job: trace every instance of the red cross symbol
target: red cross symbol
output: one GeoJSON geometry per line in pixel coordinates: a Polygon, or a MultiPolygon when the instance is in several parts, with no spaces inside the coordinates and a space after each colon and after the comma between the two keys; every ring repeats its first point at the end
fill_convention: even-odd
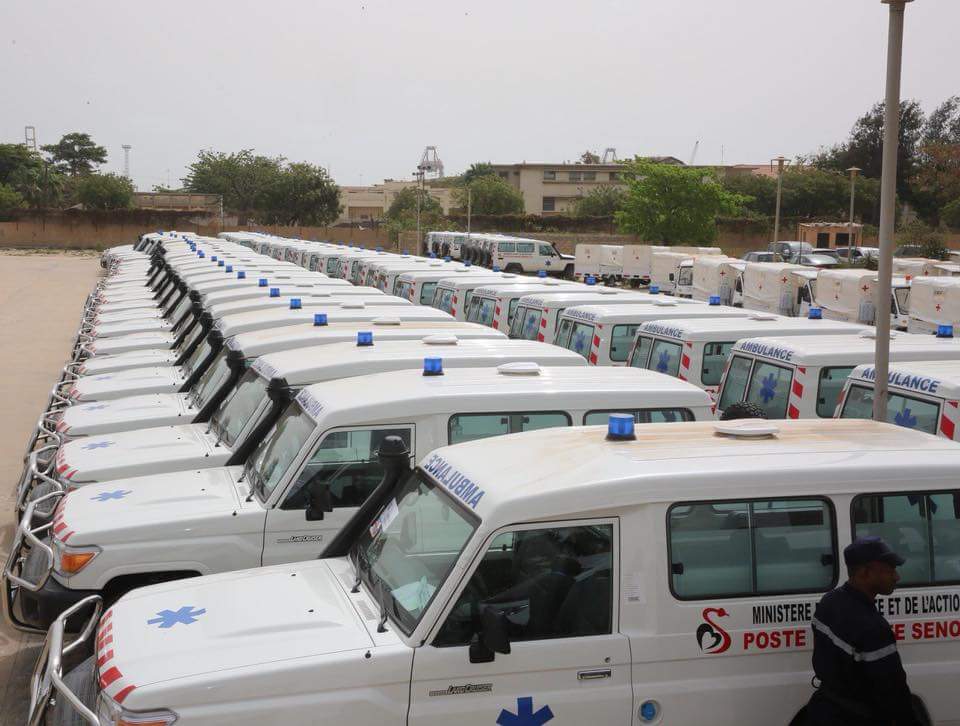
{"type": "Polygon", "coordinates": [[[942,310],[941,305],[938,303],[935,307],[936,311],[939,312],[942,310]]]}
{"type": "Polygon", "coordinates": [[[781,282],[785,284],[788,280],[789,279],[785,276],[781,278],[781,282]]]}
{"type": "Polygon", "coordinates": [[[720,271],[719,274],[722,277],[726,275],[727,273],[724,271],[720,271]]]}
{"type": "Polygon", "coordinates": [[[865,285],[864,284],[861,288],[862,291],[865,292],[869,291],[869,286],[865,285]]]}

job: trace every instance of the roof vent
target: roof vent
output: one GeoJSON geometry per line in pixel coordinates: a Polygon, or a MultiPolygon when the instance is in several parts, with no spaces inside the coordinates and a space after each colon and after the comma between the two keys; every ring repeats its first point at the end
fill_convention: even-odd
{"type": "Polygon", "coordinates": [[[659,307],[677,307],[678,303],[674,301],[666,300],[658,300],[653,303],[654,306],[659,307]]]}
{"type": "Polygon", "coordinates": [[[738,438],[759,438],[776,436],[779,432],[779,428],[775,423],[764,419],[755,418],[751,419],[740,419],[728,421],[718,421],[714,423],[714,429],[717,434],[738,438]]]}
{"type": "Polygon", "coordinates": [[[423,338],[422,342],[427,345],[457,345],[459,341],[456,335],[431,335],[423,338]]]}
{"type": "Polygon", "coordinates": [[[401,320],[396,317],[379,317],[372,320],[373,325],[401,325],[401,320]]]}
{"type": "MultiPolygon", "coordinates": [[[[860,333],[859,337],[866,339],[876,339],[877,336],[875,328],[868,328],[860,333]]],[[[897,333],[891,330],[889,334],[891,339],[897,338],[897,333]]]]}
{"type": "Polygon", "coordinates": [[[606,288],[597,290],[595,294],[606,295],[620,295],[619,291],[612,289],[606,288]]]}
{"type": "Polygon", "coordinates": [[[759,321],[775,321],[779,319],[779,316],[773,314],[765,313],[756,313],[750,315],[749,318],[750,320],[759,321]]]}
{"type": "Polygon", "coordinates": [[[535,362],[520,361],[503,364],[497,367],[497,372],[502,375],[539,375],[541,371],[540,365],[535,362]]]}
{"type": "Polygon", "coordinates": [[[366,306],[364,302],[360,301],[347,301],[340,303],[340,309],[365,309],[366,306]]]}

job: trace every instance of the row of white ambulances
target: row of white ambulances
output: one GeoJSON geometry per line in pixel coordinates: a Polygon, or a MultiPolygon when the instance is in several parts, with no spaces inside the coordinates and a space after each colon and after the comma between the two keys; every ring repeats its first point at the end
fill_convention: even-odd
{"type": "MultiPolygon", "coordinates": [[[[817,421],[672,423],[633,427],[632,417],[613,417],[609,425],[523,432],[436,449],[407,469],[412,446],[400,436],[383,439],[384,475],[367,501],[326,545],[321,558],[161,583],[132,592],[104,610],[102,595],[90,594],[53,622],[31,683],[31,723],[138,723],[196,725],[283,723],[436,724],[711,724],[729,726],[795,723],[811,693],[811,620],[817,599],[844,579],[841,550],[857,536],[881,535],[906,559],[898,589],[877,604],[891,622],[920,712],[926,724],[954,724],[960,709],[960,592],[956,586],[960,448],[955,442],[870,421],[817,421]],[[71,618],[84,628],[78,640],[64,639],[71,618]]],[[[77,499],[76,520],[100,521],[89,512],[102,502],[77,499]]],[[[333,516],[320,495],[306,508],[316,516],[333,516]]],[[[224,505],[243,517],[245,488],[224,505]]],[[[103,496],[104,508],[126,500],[103,496]]]]}

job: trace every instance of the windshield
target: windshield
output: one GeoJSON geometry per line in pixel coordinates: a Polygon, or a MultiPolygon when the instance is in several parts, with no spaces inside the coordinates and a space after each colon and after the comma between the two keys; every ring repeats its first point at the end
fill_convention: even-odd
{"type": "Polygon", "coordinates": [[[200,363],[205,360],[207,355],[211,352],[212,348],[208,338],[206,338],[198,344],[192,353],[183,365],[184,372],[188,375],[192,374],[200,363]]]}
{"type": "Polygon", "coordinates": [[[403,632],[409,635],[417,625],[436,593],[442,586],[476,528],[476,522],[438,486],[418,470],[397,486],[395,493],[359,537],[350,554],[367,588],[403,632]]]}
{"type": "Polygon", "coordinates": [[[252,368],[247,370],[240,380],[237,386],[221,404],[212,417],[212,422],[220,440],[230,447],[234,446],[239,435],[253,417],[260,405],[267,397],[267,380],[252,368]]]}
{"type": "Polygon", "coordinates": [[[173,309],[166,317],[174,322],[178,321],[189,308],[191,303],[190,296],[184,293],[173,309]]]}
{"type": "Polygon", "coordinates": [[[678,274],[677,283],[679,285],[688,286],[692,286],[693,282],[693,267],[681,267],[678,274]]]}
{"type": "Polygon", "coordinates": [[[190,392],[190,401],[197,408],[202,408],[229,378],[230,371],[227,359],[227,351],[224,347],[198,381],[194,385],[190,392]]]}
{"type": "Polygon", "coordinates": [[[246,472],[249,477],[251,486],[263,502],[267,500],[316,428],[315,422],[304,412],[295,400],[285,410],[271,431],[258,446],[248,461],[246,472]]]}
{"type": "Polygon", "coordinates": [[[901,315],[905,315],[909,313],[909,298],[910,288],[907,287],[894,288],[894,294],[897,306],[901,315]]]}

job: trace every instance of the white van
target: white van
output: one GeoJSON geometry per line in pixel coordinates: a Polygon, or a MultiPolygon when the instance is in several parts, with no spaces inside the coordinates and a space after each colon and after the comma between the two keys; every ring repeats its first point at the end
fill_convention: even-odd
{"type": "Polygon", "coordinates": [[[561,315],[554,344],[574,351],[585,357],[591,365],[610,366],[622,366],[626,365],[636,332],[642,323],[655,320],[669,320],[686,318],[713,317],[744,318],[751,314],[742,310],[682,300],[663,299],[652,304],[586,305],[567,308],[561,315]]]}
{"type": "MultiPolygon", "coordinates": [[[[828,418],[833,416],[843,387],[849,374],[856,365],[874,362],[876,338],[874,329],[868,329],[857,336],[843,335],[797,337],[763,337],[739,340],[733,347],[718,391],[718,416],[732,403],[744,401],[760,406],[769,419],[828,418]]],[[[907,334],[891,334],[889,359],[893,362],[919,360],[960,359],[960,341],[907,334]]]]}
{"type": "Polygon", "coordinates": [[[561,313],[569,307],[594,304],[616,305],[648,302],[652,304],[664,298],[638,291],[592,285],[588,283],[586,289],[569,292],[557,292],[549,295],[527,294],[519,299],[511,324],[509,334],[511,338],[534,340],[553,344],[561,313]]]}
{"type": "Polygon", "coordinates": [[[462,277],[467,274],[474,275],[492,275],[487,269],[469,265],[462,265],[451,270],[446,268],[421,270],[414,272],[403,272],[398,275],[394,283],[392,294],[408,300],[412,303],[428,306],[432,305],[436,288],[441,281],[450,278],[462,277]]]}
{"type": "Polygon", "coordinates": [[[954,264],[926,258],[902,258],[894,257],[892,269],[894,275],[903,275],[911,279],[915,279],[928,276],[944,276],[948,277],[955,276],[960,272],[960,267],[954,264]]]}
{"type": "MultiPolygon", "coordinates": [[[[374,491],[383,474],[375,452],[386,436],[400,436],[415,458],[443,445],[533,429],[563,427],[605,420],[612,409],[640,422],[710,418],[710,398],[693,386],[636,370],[601,371],[577,363],[583,359],[555,348],[526,341],[507,341],[470,351],[449,350],[441,357],[401,343],[397,358],[373,351],[373,361],[358,353],[338,362],[324,349],[328,363],[310,369],[318,383],[301,390],[244,466],[187,472],[174,476],[148,476],[88,485],[64,497],[55,516],[53,547],[58,551],[97,548],[97,554],[77,570],[65,570],[62,557],[44,557],[46,550],[34,543],[32,559],[19,550],[9,558],[5,574],[7,611],[18,624],[45,625],[62,608],[97,590],[112,599],[139,583],[301,560],[316,556],[374,491]],[[38,563],[45,572],[38,587],[18,593],[11,575],[38,573],[38,563]],[[317,522],[307,506],[322,489],[329,498],[330,513],[317,522]],[[103,492],[124,491],[104,517],[103,492]],[[552,368],[518,358],[522,350],[544,358],[552,368]],[[23,623],[18,611],[34,622],[23,623]]],[[[290,353],[266,356],[254,364],[263,372],[275,368],[294,376],[290,353]]],[[[26,516],[20,532],[25,540],[31,526],[26,516]]]]}
{"type": "Polygon", "coordinates": [[[941,325],[955,326],[960,330],[960,278],[934,276],[932,277],[917,277],[912,280],[909,304],[909,317],[906,325],[909,332],[925,334],[936,333],[941,325]]]}
{"type": "MultiPolygon", "coordinates": [[[[888,374],[887,422],[955,440],[960,436],[960,361],[941,360],[901,362],[890,366],[888,374]]],[[[857,366],[847,378],[835,414],[836,418],[872,418],[875,393],[876,371],[873,364],[857,366]]]]}
{"type": "Polygon", "coordinates": [[[638,329],[628,360],[628,366],[649,369],[688,381],[712,394],[716,394],[730,352],[737,340],[762,336],[854,335],[867,329],[863,326],[819,319],[788,318],[767,313],[756,313],[744,318],[697,318],[643,323],[638,329]]]}
{"type": "Polygon", "coordinates": [[[623,245],[589,244],[576,244],[575,253],[574,278],[582,282],[592,277],[596,280],[601,280],[607,283],[617,282],[621,279],[623,271],[623,245]]]}
{"type": "MultiPolygon", "coordinates": [[[[692,299],[706,302],[715,296],[719,297],[721,305],[733,305],[736,283],[747,264],[741,260],[721,255],[700,255],[692,262],[692,279],[690,287],[690,295],[692,299]]],[[[685,274],[681,269],[681,275],[685,274]]]]}
{"type": "Polygon", "coordinates": [[[775,263],[751,262],[746,264],[742,276],[742,304],[744,308],[764,312],[770,312],[790,316],[806,317],[815,297],[815,282],[817,275],[817,270],[790,263],[775,263]]]}
{"type": "Polygon", "coordinates": [[[455,276],[445,278],[439,281],[435,289],[432,307],[452,315],[456,320],[465,320],[473,292],[477,288],[485,285],[502,284],[529,284],[532,279],[526,276],[509,273],[479,273],[468,277],[455,276]]]}
{"type": "Polygon", "coordinates": [[[661,252],[682,253],[687,256],[702,255],[723,255],[722,250],[717,247],[707,247],[676,245],[672,246],[664,246],[640,244],[636,245],[625,245],[623,253],[623,279],[634,285],[646,285],[650,283],[653,272],[653,255],[661,252]]]}
{"type": "Polygon", "coordinates": [[[525,295],[534,294],[544,297],[570,290],[583,290],[588,288],[582,284],[549,279],[544,276],[541,280],[527,278],[524,284],[506,284],[484,285],[473,289],[466,315],[466,321],[485,325],[508,332],[520,299],[525,295]]]}
{"type": "MultiPolygon", "coordinates": [[[[875,288],[877,284],[877,272],[860,269],[842,269],[840,270],[821,270],[817,277],[815,304],[822,309],[824,318],[867,324],[875,324],[875,288]]],[[[907,330],[911,285],[905,278],[894,278],[892,282],[891,303],[891,327],[898,330],[907,330]]]]}
{"type": "Polygon", "coordinates": [[[80,707],[90,723],[128,722],[141,713],[178,726],[307,724],[348,712],[352,723],[474,726],[550,724],[764,726],[802,722],[801,710],[811,696],[812,615],[819,599],[845,579],[841,550],[858,536],[881,535],[906,558],[897,592],[877,602],[892,625],[923,723],[949,724],[960,710],[955,578],[956,478],[960,452],[957,443],[869,421],[781,422],[745,436],[740,421],[637,427],[632,439],[618,438],[602,426],[536,431],[440,448],[424,457],[413,474],[400,471],[392,459],[374,508],[350,522],[324,558],[156,585],[124,597],[100,617],[101,599],[93,596],[71,610],[85,624],[85,637],[67,652],[62,616],[48,635],[31,688],[31,722],[66,724],[80,707]],[[531,452],[563,451],[530,467],[531,452]]]}
{"type": "Polygon", "coordinates": [[[403,273],[414,273],[418,270],[424,269],[435,272],[445,272],[449,275],[456,274],[456,271],[461,269],[469,271],[478,269],[482,272],[486,270],[474,266],[468,263],[464,264],[457,262],[447,262],[428,259],[425,265],[412,266],[399,264],[380,267],[376,274],[376,278],[373,284],[375,288],[383,292],[395,294],[394,290],[398,279],[403,273]]]}
{"type": "Polygon", "coordinates": [[[677,291],[678,277],[682,263],[688,263],[686,287],[692,287],[692,262],[695,257],[688,253],[675,251],[671,250],[653,252],[651,260],[651,268],[649,282],[651,288],[655,287],[663,294],[674,295],[677,291]]]}
{"type": "Polygon", "coordinates": [[[467,258],[472,263],[514,274],[536,274],[541,271],[551,275],[573,279],[575,256],[560,253],[552,243],[533,239],[491,234],[473,234],[466,246],[477,250],[467,258]]]}

